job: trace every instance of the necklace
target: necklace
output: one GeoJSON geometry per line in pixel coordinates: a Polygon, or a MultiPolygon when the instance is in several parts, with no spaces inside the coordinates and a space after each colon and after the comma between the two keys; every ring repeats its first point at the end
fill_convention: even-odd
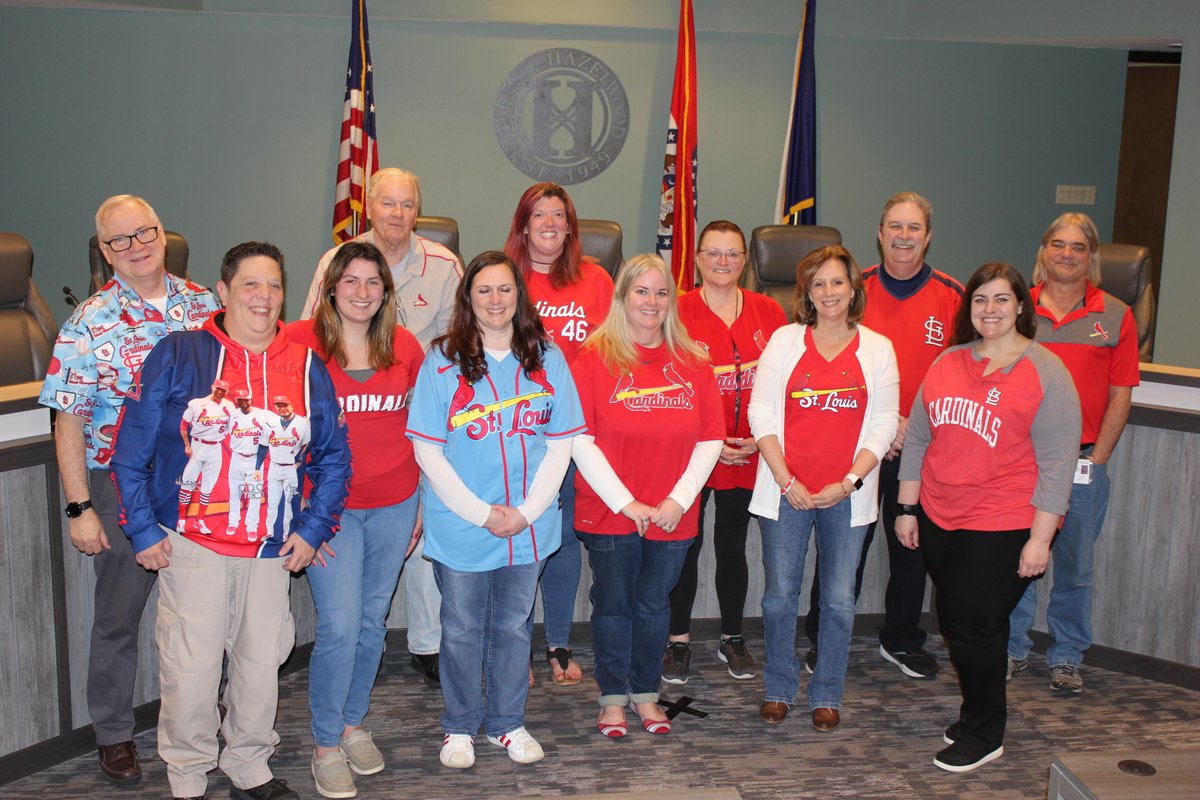
{"type": "MultiPolygon", "coordinates": [[[[730,325],[740,317],[743,301],[741,289],[735,289],[735,295],[734,314],[730,325]]],[[[719,317],[721,316],[711,305],[709,301],[704,286],[700,290],[700,295],[707,308],[719,317]]]]}

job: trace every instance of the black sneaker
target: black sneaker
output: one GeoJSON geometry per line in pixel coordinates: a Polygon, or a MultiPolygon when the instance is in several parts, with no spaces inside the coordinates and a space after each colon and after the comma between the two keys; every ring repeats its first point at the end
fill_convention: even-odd
{"type": "Polygon", "coordinates": [[[755,662],[747,651],[743,638],[739,635],[721,639],[717,654],[719,659],[727,664],[729,674],[734,678],[740,680],[746,680],[754,678],[756,674],[755,662]]]}
{"type": "Polygon", "coordinates": [[[246,789],[240,789],[236,787],[231,787],[229,796],[234,800],[301,800],[296,792],[288,788],[286,781],[276,778],[272,779],[260,785],[246,789]]]}
{"type": "Polygon", "coordinates": [[[991,749],[989,745],[973,744],[966,740],[962,740],[954,743],[937,754],[933,761],[934,765],[949,772],[958,773],[967,772],[975,769],[1002,756],[1004,751],[1002,745],[998,745],[991,749]]]}
{"type": "Polygon", "coordinates": [[[939,668],[936,660],[933,655],[919,648],[908,651],[891,651],[881,644],[879,649],[880,655],[890,662],[898,666],[903,673],[909,677],[921,679],[934,677],[937,673],[939,668]]]}
{"type": "Polygon", "coordinates": [[[943,739],[946,744],[953,745],[958,739],[962,738],[963,732],[961,721],[956,721],[949,726],[944,732],[943,739]]]}
{"type": "Polygon", "coordinates": [[[440,688],[439,661],[439,653],[431,654],[411,654],[410,665],[417,673],[421,674],[426,684],[432,688],[440,688]]]}
{"type": "Polygon", "coordinates": [[[690,665],[691,649],[689,643],[680,641],[670,642],[664,652],[662,662],[662,680],[667,683],[678,685],[683,685],[688,682],[690,675],[690,665]]]}
{"type": "Polygon", "coordinates": [[[804,664],[807,674],[813,674],[816,668],[818,653],[817,649],[814,647],[808,650],[805,656],[804,664]]]}

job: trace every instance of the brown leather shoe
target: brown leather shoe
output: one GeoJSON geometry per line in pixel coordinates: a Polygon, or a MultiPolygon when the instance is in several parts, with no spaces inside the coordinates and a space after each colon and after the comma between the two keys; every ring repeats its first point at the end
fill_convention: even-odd
{"type": "Polygon", "coordinates": [[[760,710],[760,715],[764,722],[771,724],[779,724],[783,722],[788,712],[788,704],[781,702],[772,701],[763,703],[760,710]]]}
{"type": "Polygon", "coordinates": [[[821,707],[812,710],[812,722],[815,729],[822,732],[829,732],[834,730],[838,725],[840,721],[840,715],[837,709],[821,707]]]}
{"type": "Polygon", "coordinates": [[[142,771],[138,761],[135,744],[131,741],[115,744],[98,746],[100,768],[103,774],[114,783],[126,783],[138,781],[142,775],[142,771]]]}

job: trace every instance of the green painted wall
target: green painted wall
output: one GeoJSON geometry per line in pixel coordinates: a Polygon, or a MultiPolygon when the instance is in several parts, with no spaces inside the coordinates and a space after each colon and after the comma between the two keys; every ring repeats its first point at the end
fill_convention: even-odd
{"type": "MultiPolygon", "coordinates": [[[[34,243],[36,279],[49,296],[66,283],[79,292],[86,287],[85,245],[95,208],[106,195],[125,191],[146,195],[168,226],[189,236],[196,280],[212,284],[224,249],[249,237],[271,240],[283,247],[290,264],[289,308],[298,308],[316,260],[327,245],[349,26],[344,0],[162,2],[142,3],[164,11],[0,9],[0,108],[5,109],[0,134],[0,229],[20,231],[34,243]]],[[[817,40],[819,221],[838,226],[863,264],[875,261],[873,231],[884,198],[901,188],[922,191],[936,204],[934,263],[962,277],[984,260],[1005,259],[1027,268],[1039,234],[1060,208],[1052,204],[1055,183],[1088,183],[1099,187],[1094,214],[1103,232],[1111,226],[1124,78],[1122,51],[958,42],[1002,29],[990,4],[864,0],[823,1],[817,40]],[[930,19],[944,12],[948,20],[929,42],[930,19]],[[960,8],[978,8],[978,24],[960,8]]],[[[659,177],[674,58],[677,10],[676,0],[618,0],[568,8],[515,0],[503,3],[375,0],[370,4],[382,161],[411,168],[424,179],[425,212],[459,219],[465,256],[501,244],[518,194],[531,182],[504,159],[491,128],[496,91],[508,71],[531,52],[554,46],[578,47],[599,56],[618,72],[632,105],[631,131],[619,159],[605,174],[570,189],[583,216],[614,218],[626,228],[626,256],[653,248],[659,177]]],[[[793,0],[696,1],[700,98],[700,217],[729,217],[748,229],[772,221],[799,12],[793,0]]],[[[1200,191],[1180,200],[1174,182],[1165,279],[1194,296],[1200,276],[1176,274],[1171,253],[1197,231],[1181,233],[1177,211],[1199,202],[1200,191]]],[[[1200,130],[1199,76],[1185,63],[1179,130],[1200,130]]],[[[1160,351],[1178,363],[1197,363],[1190,354],[1160,340],[1160,351]]],[[[1160,338],[1176,329],[1171,301],[1164,297],[1160,338]]],[[[1131,12],[1112,2],[1113,36],[1131,12]]],[[[1032,36],[1026,21],[1003,34],[1032,36]]]]}

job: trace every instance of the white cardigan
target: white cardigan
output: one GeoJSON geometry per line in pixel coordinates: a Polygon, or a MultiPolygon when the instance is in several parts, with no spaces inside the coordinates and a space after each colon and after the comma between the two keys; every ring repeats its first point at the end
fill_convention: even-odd
{"type": "MultiPolygon", "coordinates": [[[[898,429],[899,375],[894,349],[889,339],[860,324],[857,328],[860,338],[857,354],[867,386],[867,401],[863,426],[854,453],[866,448],[881,460],[890,447],[898,429]]],[[[805,351],[805,326],[793,323],[778,329],[772,336],[760,358],[748,410],[748,417],[752,433],[756,440],[768,435],[777,435],[781,448],[785,447],[784,410],[787,381],[805,351]]],[[[765,458],[759,458],[755,485],[749,509],[752,513],[774,520],[778,519],[780,491],[765,458]]],[[[878,518],[878,466],[863,478],[863,487],[851,495],[851,526],[871,524],[878,518]]]]}

